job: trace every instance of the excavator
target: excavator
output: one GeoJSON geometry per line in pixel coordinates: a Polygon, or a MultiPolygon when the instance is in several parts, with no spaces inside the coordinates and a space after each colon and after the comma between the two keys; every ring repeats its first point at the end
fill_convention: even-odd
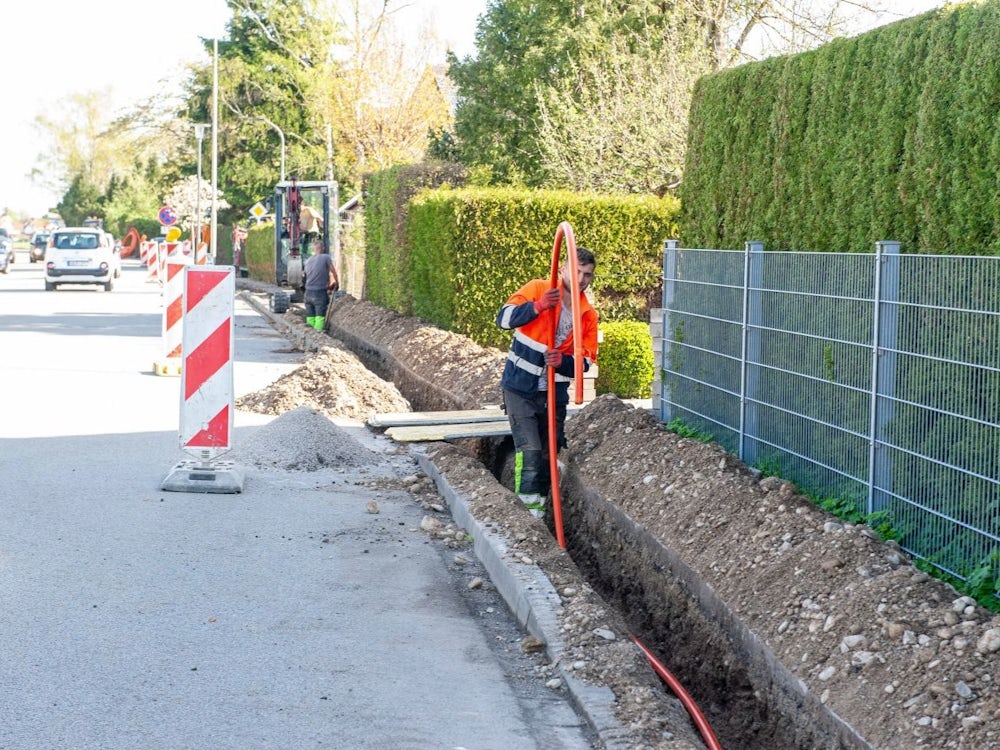
{"type": "Polygon", "coordinates": [[[334,254],[339,249],[336,245],[339,234],[339,196],[338,183],[334,181],[300,181],[293,176],[276,184],[272,198],[275,227],[275,282],[280,289],[272,294],[269,305],[272,312],[285,312],[291,302],[302,301],[304,292],[304,263],[313,254],[315,241],[321,241],[324,252],[334,254]]]}

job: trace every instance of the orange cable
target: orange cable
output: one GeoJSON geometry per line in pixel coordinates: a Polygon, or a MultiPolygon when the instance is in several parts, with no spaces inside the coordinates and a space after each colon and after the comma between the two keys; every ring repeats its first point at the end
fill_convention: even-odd
{"type": "Polygon", "coordinates": [[[680,682],[652,652],[633,635],[633,640],[646,657],[657,674],[675,694],[684,706],[705,742],[709,750],[723,750],[706,718],[696,703],[680,682]]]}
{"type": "MultiPolygon", "coordinates": [[[[575,403],[580,404],[583,400],[583,371],[581,317],[579,306],[579,283],[575,237],[571,225],[565,221],[559,224],[555,237],[552,256],[550,288],[559,288],[561,284],[559,277],[559,262],[562,243],[565,237],[571,278],[571,304],[573,324],[575,403]]],[[[560,548],[566,548],[562,519],[561,497],[559,487],[558,456],[555,411],[555,369],[547,366],[547,399],[550,482],[556,538],[560,548]]],[[[547,343],[549,349],[556,349],[555,335],[559,316],[555,308],[552,313],[552,322],[547,343]]]]}

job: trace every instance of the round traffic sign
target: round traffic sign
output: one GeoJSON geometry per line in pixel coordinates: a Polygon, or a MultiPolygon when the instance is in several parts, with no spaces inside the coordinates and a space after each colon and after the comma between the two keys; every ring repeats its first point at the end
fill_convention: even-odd
{"type": "Polygon", "coordinates": [[[166,226],[170,226],[177,222],[177,217],[172,207],[168,206],[163,206],[158,213],[158,219],[161,225],[166,226]]]}

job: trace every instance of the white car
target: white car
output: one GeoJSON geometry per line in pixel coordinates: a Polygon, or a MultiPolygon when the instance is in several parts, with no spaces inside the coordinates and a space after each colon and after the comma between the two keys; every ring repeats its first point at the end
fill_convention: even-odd
{"type": "Polygon", "coordinates": [[[103,286],[106,291],[112,291],[115,279],[121,275],[121,257],[110,235],[98,228],[79,227],[58,229],[50,235],[45,254],[45,290],[51,291],[61,284],[86,284],[103,286]]]}

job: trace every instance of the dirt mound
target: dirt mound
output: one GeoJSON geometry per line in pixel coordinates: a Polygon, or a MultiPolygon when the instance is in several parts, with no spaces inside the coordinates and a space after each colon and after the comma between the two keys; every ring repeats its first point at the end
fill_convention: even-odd
{"type": "MultiPolygon", "coordinates": [[[[660,612],[643,607],[649,622],[673,623],[675,633],[658,633],[677,669],[696,688],[709,689],[705,697],[715,727],[728,727],[742,744],[723,743],[726,747],[771,748],[753,717],[731,709],[740,685],[763,691],[770,686],[754,684],[744,663],[711,663],[709,637],[693,637],[676,613],[678,606],[718,611],[720,603],[739,620],[747,638],[759,640],[761,658],[773,662],[766,680],[780,683],[779,670],[790,686],[801,680],[801,701],[817,699],[850,725],[874,748],[1000,748],[1000,683],[1000,618],[914,567],[894,542],[882,542],[869,527],[842,523],[800,495],[794,485],[774,477],[762,478],[716,445],[708,445],[671,433],[655,418],[608,396],[599,398],[567,423],[568,458],[588,491],[599,493],[671,553],[672,568],[649,566],[645,576],[620,578],[601,594],[626,609],[651,591],[659,591],[660,612]],[[672,601],[657,581],[676,584],[687,570],[696,572],[700,582],[687,591],[686,601],[672,601]]],[[[732,641],[733,632],[719,636],[732,641]]]]}
{"type": "Polygon", "coordinates": [[[258,467],[294,471],[315,471],[326,468],[374,466],[382,461],[383,457],[362,445],[323,414],[307,406],[300,406],[286,412],[268,424],[259,428],[231,454],[233,461],[258,467]]]}
{"type": "Polygon", "coordinates": [[[417,410],[460,409],[473,409],[500,403],[501,394],[499,382],[507,352],[480,347],[466,337],[431,326],[417,319],[404,316],[369,303],[345,296],[331,304],[327,319],[331,336],[342,339],[373,371],[397,384],[417,410]]]}
{"type": "Polygon", "coordinates": [[[365,422],[376,412],[410,412],[410,405],[392,383],[383,380],[367,370],[353,353],[335,345],[323,348],[308,359],[305,363],[266,388],[239,398],[236,403],[237,408],[261,414],[280,415],[289,410],[304,406],[314,409],[329,417],[343,417],[365,422]]]}

